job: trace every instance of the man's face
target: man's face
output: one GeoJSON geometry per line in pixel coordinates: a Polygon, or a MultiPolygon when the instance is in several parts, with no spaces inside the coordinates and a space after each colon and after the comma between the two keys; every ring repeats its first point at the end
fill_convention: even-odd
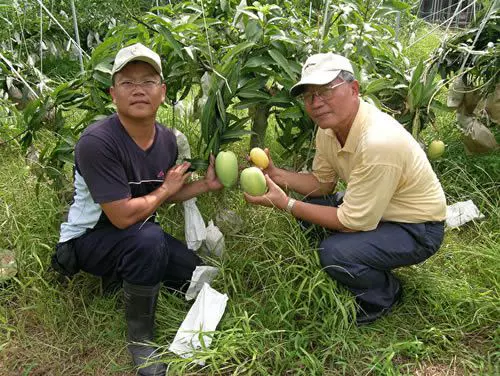
{"type": "Polygon", "coordinates": [[[127,65],[115,75],[114,84],[110,89],[110,93],[120,115],[132,119],[137,120],[155,118],[158,108],[165,98],[166,88],[165,84],[162,84],[160,76],[150,64],[139,61],[133,61],[127,65]]]}
{"type": "Polygon", "coordinates": [[[350,127],[350,123],[353,119],[357,110],[358,102],[359,86],[357,81],[347,82],[337,77],[336,79],[325,85],[307,85],[303,94],[304,102],[306,111],[311,118],[320,128],[325,129],[330,128],[334,130],[339,130],[344,127],[350,127]]]}

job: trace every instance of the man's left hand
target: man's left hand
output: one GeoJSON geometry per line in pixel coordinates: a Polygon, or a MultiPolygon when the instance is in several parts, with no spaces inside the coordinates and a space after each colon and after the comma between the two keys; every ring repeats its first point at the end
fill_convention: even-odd
{"type": "Polygon", "coordinates": [[[245,199],[248,203],[270,207],[275,207],[279,209],[285,209],[288,203],[289,198],[285,192],[266,174],[265,177],[268,188],[268,192],[261,196],[252,196],[244,192],[245,199]]]}
{"type": "Polygon", "coordinates": [[[223,188],[222,184],[217,177],[215,171],[215,157],[212,155],[210,155],[210,162],[204,179],[209,191],[214,191],[219,190],[223,188]]]}

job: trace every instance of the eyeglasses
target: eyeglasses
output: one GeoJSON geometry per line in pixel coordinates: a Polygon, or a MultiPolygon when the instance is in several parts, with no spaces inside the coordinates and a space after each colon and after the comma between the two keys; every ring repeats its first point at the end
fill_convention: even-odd
{"type": "Polygon", "coordinates": [[[300,97],[304,103],[310,105],[313,103],[314,99],[315,96],[319,97],[322,101],[328,100],[332,98],[334,93],[334,89],[346,83],[346,81],[342,81],[342,82],[335,84],[331,86],[325,86],[313,91],[304,92],[300,97]]]}
{"type": "Polygon", "coordinates": [[[150,90],[161,84],[161,81],[154,80],[134,81],[129,80],[125,80],[118,83],[117,84],[118,87],[128,91],[133,89],[137,86],[141,88],[146,90],[150,90]]]}

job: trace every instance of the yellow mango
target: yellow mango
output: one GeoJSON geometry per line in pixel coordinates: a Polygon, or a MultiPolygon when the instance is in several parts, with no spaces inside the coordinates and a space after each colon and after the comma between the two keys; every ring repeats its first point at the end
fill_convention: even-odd
{"type": "Polygon", "coordinates": [[[258,147],[254,147],[250,152],[250,159],[254,165],[262,169],[266,169],[268,167],[269,163],[269,159],[267,155],[264,150],[258,147]]]}

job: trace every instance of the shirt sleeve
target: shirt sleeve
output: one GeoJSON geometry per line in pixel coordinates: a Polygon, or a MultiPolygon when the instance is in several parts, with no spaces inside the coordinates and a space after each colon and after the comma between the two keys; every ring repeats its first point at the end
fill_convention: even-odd
{"type": "Polygon", "coordinates": [[[112,147],[97,137],[91,136],[84,136],[79,141],[75,149],[75,158],[77,170],[83,178],[87,186],[94,201],[99,204],[118,200],[130,197],[131,195],[124,167],[120,161],[117,153],[112,150],[112,147]]]}
{"type": "Polygon", "coordinates": [[[398,186],[401,177],[402,171],[400,166],[384,164],[367,164],[355,170],[351,173],[349,182],[346,189],[344,200],[337,213],[340,222],[346,227],[353,230],[364,231],[369,231],[376,228],[381,219],[398,186]]]}
{"type": "Polygon", "coordinates": [[[338,176],[331,164],[328,160],[328,157],[325,153],[328,147],[325,143],[326,136],[319,136],[320,131],[316,136],[316,150],[312,166],[312,171],[313,175],[317,178],[320,183],[337,183],[338,179],[338,176]]]}

